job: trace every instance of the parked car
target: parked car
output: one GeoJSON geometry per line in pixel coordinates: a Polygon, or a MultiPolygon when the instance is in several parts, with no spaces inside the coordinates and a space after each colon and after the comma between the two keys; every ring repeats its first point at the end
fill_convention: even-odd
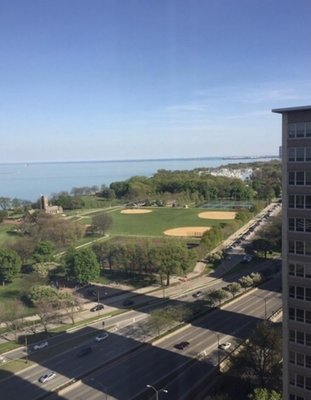
{"type": "Polygon", "coordinates": [[[187,341],[182,341],[184,342],[181,342],[175,345],[174,347],[179,350],[183,350],[191,344],[187,341]]]}
{"type": "Polygon", "coordinates": [[[201,297],[203,294],[203,292],[202,291],[198,291],[195,293],[191,295],[195,298],[201,297]]]}
{"type": "Polygon", "coordinates": [[[109,334],[107,332],[103,332],[98,334],[97,334],[95,338],[95,341],[98,342],[102,341],[108,338],[109,334]]]}
{"type": "Polygon", "coordinates": [[[129,306],[134,304],[134,301],[129,299],[125,300],[124,300],[122,304],[124,305],[122,306],[129,306]]]}
{"type": "Polygon", "coordinates": [[[55,378],[56,377],[56,373],[52,371],[51,371],[49,372],[48,372],[40,377],[39,380],[40,383],[44,383],[49,381],[55,378]]]}
{"type": "Polygon", "coordinates": [[[219,348],[223,350],[227,350],[231,347],[231,343],[230,342],[226,342],[221,344],[220,343],[219,348]]]}
{"type": "Polygon", "coordinates": [[[77,354],[77,357],[82,357],[87,355],[91,353],[92,351],[92,347],[83,347],[85,348],[81,348],[77,354]]]}
{"type": "Polygon", "coordinates": [[[43,349],[44,348],[48,346],[48,341],[45,341],[34,345],[33,348],[35,350],[43,349]]]}
{"type": "Polygon", "coordinates": [[[99,304],[95,306],[90,309],[90,311],[94,312],[104,309],[104,305],[100,304],[99,304]]]}

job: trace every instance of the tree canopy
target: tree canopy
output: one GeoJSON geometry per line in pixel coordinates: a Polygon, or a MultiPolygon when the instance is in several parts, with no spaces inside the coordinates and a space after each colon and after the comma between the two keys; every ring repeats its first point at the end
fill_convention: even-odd
{"type": "Polygon", "coordinates": [[[0,281],[3,285],[8,282],[11,282],[17,275],[20,271],[21,267],[21,260],[17,253],[13,250],[7,249],[0,249],[0,281]]]}
{"type": "Polygon", "coordinates": [[[79,250],[71,249],[66,252],[64,259],[64,264],[66,276],[68,280],[80,282],[80,283],[93,281],[98,279],[100,271],[99,264],[97,260],[94,252],[89,248],[79,250]]]}

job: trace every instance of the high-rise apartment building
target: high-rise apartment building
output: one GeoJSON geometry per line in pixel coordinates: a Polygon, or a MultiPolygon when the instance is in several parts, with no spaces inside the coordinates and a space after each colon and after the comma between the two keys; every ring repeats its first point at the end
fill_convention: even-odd
{"type": "Polygon", "coordinates": [[[273,112],[282,114],[282,166],[283,170],[282,199],[282,244],[283,274],[282,282],[283,294],[283,400],[311,400],[311,394],[311,106],[272,109],[273,112]]]}

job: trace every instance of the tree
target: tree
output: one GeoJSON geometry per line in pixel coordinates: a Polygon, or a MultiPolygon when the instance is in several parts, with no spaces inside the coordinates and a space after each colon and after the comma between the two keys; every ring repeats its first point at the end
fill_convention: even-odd
{"type": "Polygon", "coordinates": [[[248,398],[250,399],[248,400],[282,400],[281,394],[273,390],[271,391],[265,388],[256,388],[253,393],[249,394],[248,398]]]}
{"type": "Polygon", "coordinates": [[[40,241],[35,247],[33,253],[33,257],[37,263],[48,262],[49,262],[53,260],[54,246],[52,242],[50,241],[40,241]]]}
{"type": "Polygon", "coordinates": [[[21,260],[17,253],[13,250],[7,249],[0,249],[0,280],[3,286],[7,282],[11,282],[17,275],[20,271],[21,267],[21,260]]]}
{"type": "Polygon", "coordinates": [[[219,290],[214,290],[209,292],[206,296],[208,300],[210,300],[212,304],[218,303],[219,306],[228,296],[228,295],[225,290],[221,289],[217,289],[219,290]]]}
{"type": "Polygon", "coordinates": [[[258,324],[248,340],[238,354],[232,358],[232,370],[246,380],[251,381],[258,386],[264,388],[271,388],[278,389],[281,385],[281,366],[280,362],[282,358],[282,351],[281,334],[280,329],[275,327],[270,322],[266,321],[258,324]]]}
{"type": "Polygon", "coordinates": [[[267,256],[267,253],[272,250],[273,246],[273,245],[270,239],[268,238],[255,238],[252,243],[252,249],[259,253],[263,252],[264,253],[264,257],[266,260],[267,256]]]}
{"type": "Polygon", "coordinates": [[[0,210],[0,223],[4,221],[4,220],[7,216],[7,211],[3,210],[0,210]]]}
{"type": "Polygon", "coordinates": [[[172,274],[176,274],[180,273],[183,274],[189,270],[193,265],[195,257],[195,253],[188,249],[181,243],[177,241],[168,240],[155,247],[151,248],[149,258],[155,272],[159,273],[160,279],[162,285],[164,277],[166,278],[166,285],[169,286],[170,282],[170,277],[172,274]]]}
{"type": "Polygon", "coordinates": [[[25,307],[19,300],[15,300],[8,303],[0,305],[0,322],[4,323],[9,330],[14,332],[15,342],[17,339],[17,335],[18,331],[22,328],[24,322],[23,318],[25,314],[25,307]]]}
{"type": "Polygon", "coordinates": [[[253,280],[251,276],[249,275],[245,275],[247,276],[242,276],[239,280],[240,285],[244,288],[247,288],[252,286],[253,284],[253,280]]]}
{"type": "Polygon", "coordinates": [[[104,234],[111,228],[112,224],[113,221],[111,216],[110,215],[106,213],[101,213],[103,214],[99,214],[92,217],[92,224],[91,224],[94,231],[95,232],[97,232],[101,234],[104,234]]]}
{"type": "Polygon", "coordinates": [[[6,197],[0,197],[0,207],[2,210],[7,211],[10,207],[11,203],[11,199],[6,197]]]}
{"type": "Polygon", "coordinates": [[[43,285],[36,285],[32,287],[28,296],[30,300],[36,308],[36,311],[40,319],[40,321],[46,333],[48,330],[48,325],[50,321],[56,318],[58,312],[59,306],[58,293],[56,289],[49,286],[43,285]]]}
{"type": "Polygon", "coordinates": [[[59,292],[58,295],[59,304],[59,308],[66,313],[66,314],[73,324],[75,323],[75,316],[77,311],[81,310],[81,301],[79,297],[75,296],[70,293],[66,292],[59,292]]]}
{"type": "Polygon", "coordinates": [[[223,289],[226,290],[232,295],[232,298],[234,298],[237,293],[241,290],[241,285],[239,283],[235,282],[233,283],[232,283],[228,285],[223,289]]]}
{"type": "Polygon", "coordinates": [[[93,281],[98,279],[100,272],[100,268],[94,252],[89,247],[84,249],[80,250],[71,249],[66,252],[64,259],[64,264],[66,276],[68,280],[72,281],[76,281],[82,283],[93,281]]]}
{"type": "Polygon", "coordinates": [[[185,318],[189,315],[187,311],[183,309],[175,307],[168,307],[163,309],[159,310],[152,311],[148,319],[147,324],[151,330],[155,330],[159,337],[163,330],[166,330],[181,322],[185,318]]]}

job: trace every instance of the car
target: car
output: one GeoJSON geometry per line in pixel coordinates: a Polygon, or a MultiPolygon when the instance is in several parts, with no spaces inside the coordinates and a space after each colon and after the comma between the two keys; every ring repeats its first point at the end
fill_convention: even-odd
{"type": "Polygon", "coordinates": [[[202,291],[198,291],[195,293],[191,295],[195,298],[201,297],[203,294],[203,292],[202,291]]]}
{"type": "Polygon", "coordinates": [[[134,301],[129,299],[125,300],[124,300],[122,304],[124,305],[122,306],[129,306],[134,304],[134,301]]]}
{"type": "Polygon", "coordinates": [[[49,372],[48,372],[40,377],[39,380],[40,383],[44,383],[49,381],[55,378],[56,377],[56,373],[52,371],[51,371],[49,372]]]}
{"type": "Polygon", "coordinates": [[[48,341],[45,341],[34,345],[33,348],[35,350],[39,350],[44,348],[48,346],[48,341]]]}
{"type": "Polygon", "coordinates": [[[0,356],[0,364],[4,364],[6,361],[5,357],[1,355],[0,356]]]}
{"type": "Polygon", "coordinates": [[[93,289],[87,289],[87,292],[86,292],[88,296],[91,296],[96,297],[97,295],[97,291],[93,289]]]}
{"type": "Polygon", "coordinates": [[[175,345],[174,347],[179,350],[183,350],[191,344],[187,341],[182,341],[184,342],[181,342],[175,345]]]}
{"type": "Polygon", "coordinates": [[[219,345],[219,349],[226,350],[227,350],[231,347],[231,343],[230,342],[226,342],[224,343],[223,343],[219,345]]]}
{"type": "Polygon", "coordinates": [[[97,334],[95,338],[95,341],[98,342],[102,341],[108,338],[109,334],[107,332],[103,332],[98,334],[97,334]]]}
{"type": "Polygon", "coordinates": [[[92,347],[83,347],[85,348],[81,348],[77,354],[77,357],[83,357],[91,353],[92,351],[92,347]]]}
{"type": "Polygon", "coordinates": [[[90,311],[94,312],[104,309],[104,305],[100,304],[99,304],[95,306],[90,309],[90,311]]]}
{"type": "Polygon", "coordinates": [[[244,263],[248,263],[252,261],[253,257],[252,255],[246,254],[243,256],[243,258],[241,262],[244,263]]]}

